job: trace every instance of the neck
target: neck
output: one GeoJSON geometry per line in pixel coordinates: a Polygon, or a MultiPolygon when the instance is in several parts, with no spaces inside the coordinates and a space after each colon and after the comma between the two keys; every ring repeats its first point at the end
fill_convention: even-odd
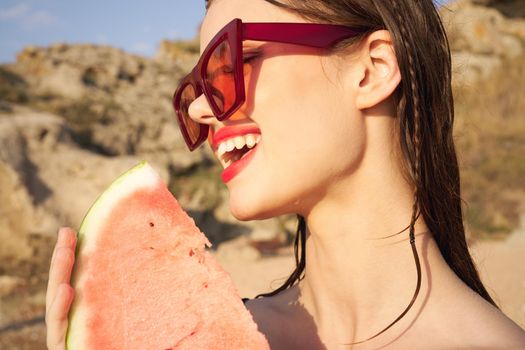
{"type": "MultiPolygon", "coordinates": [[[[384,146],[375,148],[371,144],[366,151],[361,164],[351,175],[333,184],[326,194],[305,216],[307,227],[305,278],[299,283],[300,301],[314,319],[320,335],[337,342],[347,342],[363,340],[385,328],[406,308],[414,294],[417,278],[416,264],[409,240],[409,225],[413,210],[414,190],[403,177],[394,153],[384,151],[384,146]],[[401,233],[385,239],[379,239],[406,229],[401,233]]],[[[429,289],[430,266],[445,266],[440,253],[421,215],[415,223],[415,242],[422,266],[422,282],[418,300],[422,300],[429,289]]]]}

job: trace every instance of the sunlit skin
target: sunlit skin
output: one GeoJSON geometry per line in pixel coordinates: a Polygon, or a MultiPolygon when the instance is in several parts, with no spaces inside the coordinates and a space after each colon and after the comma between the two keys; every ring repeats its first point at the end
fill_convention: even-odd
{"type": "MultiPolygon", "coordinates": [[[[390,324],[410,302],[416,286],[416,269],[407,230],[391,238],[374,240],[400,231],[410,223],[414,189],[402,174],[402,158],[395,129],[395,109],[392,94],[402,78],[388,31],[375,31],[360,45],[344,55],[322,55],[312,49],[286,44],[244,41],[244,51],[262,48],[262,54],[245,68],[247,101],[231,118],[221,123],[215,118],[203,94],[190,105],[189,112],[193,120],[210,125],[210,146],[212,133],[224,126],[238,123],[255,124],[261,129],[262,138],[255,156],[247,168],[227,183],[230,212],[239,220],[259,220],[292,213],[302,214],[307,221],[306,276],[298,285],[277,296],[249,301],[247,306],[274,348],[341,348],[336,344],[366,339],[390,324]]],[[[422,265],[422,283],[418,299],[406,316],[384,334],[356,348],[370,348],[387,344],[392,348],[406,348],[416,346],[463,344],[465,338],[479,339],[480,321],[474,321],[472,310],[502,322],[504,316],[468,288],[448,267],[421,216],[415,224],[416,244],[422,265]],[[460,335],[455,329],[465,330],[460,335]]],[[[200,33],[201,53],[216,33],[233,18],[240,18],[245,22],[305,22],[301,18],[261,0],[215,0],[205,16],[200,33]]]]}

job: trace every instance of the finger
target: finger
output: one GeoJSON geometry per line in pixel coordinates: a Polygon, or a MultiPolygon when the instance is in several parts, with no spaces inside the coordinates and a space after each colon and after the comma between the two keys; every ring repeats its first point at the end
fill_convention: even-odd
{"type": "Polygon", "coordinates": [[[67,227],[63,227],[60,231],[63,232],[62,238],[59,243],[58,241],[56,242],[60,244],[61,248],[63,246],[74,248],[76,244],[77,240],[77,236],[75,231],[71,228],[67,227]]]}
{"type": "Polygon", "coordinates": [[[68,314],[74,295],[74,291],[72,287],[66,284],[61,284],[58,288],[56,297],[53,301],[50,307],[48,317],[46,321],[47,329],[47,345],[49,349],[56,350],[65,350],[65,340],[68,324],[68,314]]]}
{"type": "Polygon", "coordinates": [[[70,228],[66,227],[62,227],[59,231],[57,237],[57,241],[55,245],[50,264],[50,269],[51,269],[56,258],[56,254],[58,249],[64,247],[70,247],[74,249],[76,246],[76,241],[77,239],[75,231],[70,228]]]}
{"type": "Polygon", "coordinates": [[[57,250],[57,253],[53,268],[51,269],[49,277],[48,293],[50,300],[54,299],[57,292],[58,286],[61,284],[70,284],[70,279],[75,257],[71,249],[63,247],[57,250]]]}
{"type": "Polygon", "coordinates": [[[59,235],[50,266],[48,278],[48,284],[46,294],[46,315],[50,304],[55,297],[56,291],[60,283],[69,283],[72,266],[74,262],[74,248],[76,244],[76,235],[73,230],[64,228],[59,231],[59,235]]]}
{"type": "Polygon", "coordinates": [[[56,254],[55,254],[57,249],[63,247],[70,247],[74,248],[76,245],[77,238],[76,236],[76,232],[72,229],[68,227],[61,227],[58,232],[57,239],[51,260],[51,264],[52,263],[56,254]]]}
{"type": "Polygon", "coordinates": [[[54,293],[55,289],[52,286],[52,285],[54,281],[50,278],[49,278],[54,268],[54,262],[56,258],[57,247],[61,244],[60,243],[64,238],[61,237],[66,233],[62,232],[66,229],[62,227],[61,227],[58,232],[57,237],[57,241],[55,244],[52,255],[51,259],[49,272],[48,275],[48,280],[46,292],[46,318],[47,320],[47,315],[49,310],[51,301],[55,298],[54,293]]]}

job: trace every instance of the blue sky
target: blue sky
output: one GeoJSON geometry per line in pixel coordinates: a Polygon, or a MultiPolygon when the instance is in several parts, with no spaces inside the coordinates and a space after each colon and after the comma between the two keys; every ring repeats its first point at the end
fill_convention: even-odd
{"type": "MultiPolygon", "coordinates": [[[[188,39],[196,36],[198,27],[205,13],[204,0],[99,0],[85,0],[81,1],[65,0],[0,0],[0,63],[13,62],[19,50],[28,45],[46,46],[57,42],[106,44],[124,49],[129,52],[149,56],[155,53],[161,39],[188,39]]],[[[448,1],[438,0],[440,4],[448,1]]]]}
{"type": "Polygon", "coordinates": [[[0,0],[0,63],[13,62],[19,50],[28,45],[46,46],[54,42],[108,44],[135,53],[149,56],[155,53],[161,39],[184,39],[196,37],[198,26],[205,13],[204,0],[119,0],[85,0],[81,1],[65,0],[0,0]]]}

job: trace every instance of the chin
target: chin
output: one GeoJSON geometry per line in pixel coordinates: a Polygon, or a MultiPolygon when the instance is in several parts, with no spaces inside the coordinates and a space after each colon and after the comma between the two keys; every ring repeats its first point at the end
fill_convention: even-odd
{"type": "MultiPolygon", "coordinates": [[[[270,202],[268,206],[261,205],[262,201],[256,201],[248,200],[248,202],[241,201],[233,203],[230,196],[230,201],[229,206],[231,214],[239,221],[265,220],[274,218],[283,215],[288,214],[293,211],[281,210],[284,208],[277,207],[275,202],[270,202]]],[[[245,196],[244,200],[250,198],[245,196]]]]}
{"type": "Polygon", "coordinates": [[[230,211],[231,213],[237,220],[242,221],[263,220],[266,219],[274,217],[272,216],[274,215],[267,216],[256,210],[256,208],[252,208],[244,206],[238,206],[240,207],[232,206],[230,203],[230,211]]]}

